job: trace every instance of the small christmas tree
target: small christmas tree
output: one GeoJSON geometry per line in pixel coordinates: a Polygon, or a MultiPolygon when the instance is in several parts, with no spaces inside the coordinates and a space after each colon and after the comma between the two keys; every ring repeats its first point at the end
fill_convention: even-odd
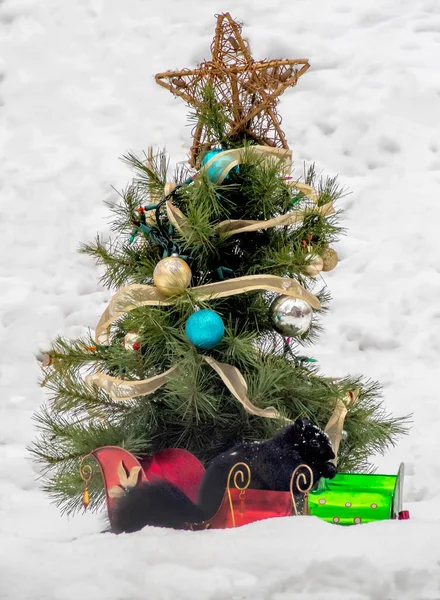
{"type": "MultiPolygon", "coordinates": [[[[96,329],[95,339],[87,337],[72,341],[58,338],[44,359],[44,384],[51,394],[49,402],[35,417],[41,431],[31,450],[46,470],[45,488],[68,513],[80,509],[83,484],[78,467],[82,458],[100,446],[120,446],[139,456],[168,448],[186,448],[204,463],[240,440],[266,439],[287,421],[304,415],[331,433],[341,470],[366,470],[372,453],[384,451],[405,429],[405,418],[395,418],[384,413],[379,384],[351,376],[335,381],[319,374],[313,360],[300,354],[301,347],[315,340],[320,313],[325,311],[330,297],[324,288],[314,294],[321,272],[335,268],[338,256],[330,246],[342,233],[335,205],[343,192],[334,178],[318,178],[312,167],[304,173],[302,182],[292,177],[290,153],[276,113],[277,97],[309,68],[307,60],[254,62],[239,25],[227,15],[219,15],[211,59],[195,70],[160,74],[155,79],[191,104],[196,122],[189,164],[194,168],[180,169],[173,183],[168,182],[167,155],[150,151],[142,160],[129,153],[124,159],[134,168],[135,176],[113,209],[115,238],[105,246],[100,239],[80,249],[105,267],[104,285],[117,290],[96,329]]],[[[103,498],[101,479],[94,476],[90,489],[90,506],[98,508],[103,498]]]]}

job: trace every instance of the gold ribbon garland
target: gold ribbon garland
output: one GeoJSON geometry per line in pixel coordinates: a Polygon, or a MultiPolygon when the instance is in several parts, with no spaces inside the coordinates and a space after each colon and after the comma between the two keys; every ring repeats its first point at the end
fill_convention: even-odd
{"type": "MultiPolygon", "coordinates": [[[[94,385],[106,391],[114,401],[127,401],[139,396],[146,396],[151,394],[158,389],[163,386],[173,373],[177,370],[178,366],[176,365],[161,374],[145,380],[132,381],[128,381],[109,376],[99,372],[86,376],[86,383],[94,385]]],[[[277,410],[273,407],[262,409],[255,406],[247,396],[247,384],[242,374],[236,367],[220,362],[209,356],[202,356],[206,363],[218,373],[227,388],[249,414],[256,415],[263,417],[277,419],[281,416],[277,410]]]]}
{"type": "Polygon", "coordinates": [[[250,414],[275,419],[280,417],[279,412],[273,407],[269,407],[264,409],[260,409],[253,405],[247,396],[247,384],[241,372],[235,367],[225,363],[221,363],[208,356],[203,356],[204,360],[217,372],[229,390],[242,405],[245,410],[250,414]]]}
{"type": "Polygon", "coordinates": [[[135,397],[149,395],[154,392],[165,384],[167,380],[178,367],[174,366],[163,373],[145,380],[124,380],[107,375],[101,372],[97,372],[86,376],[85,380],[87,384],[92,384],[102,389],[115,401],[129,400],[135,397]]]}
{"type": "Polygon", "coordinates": [[[346,416],[350,407],[357,402],[361,390],[358,388],[355,390],[347,393],[344,399],[337,398],[333,412],[324,430],[327,434],[332,444],[334,452],[336,456],[335,462],[336,461],[342,436],[343,427],[346,416]]]}
{"type": "MultiPolygon", "coordinates": [[[[322,307],[318,299],[294,280],[273,275],[251,275],[195,287],[188,289],[195,295],[196,300],[217,299],[259,290],[279,293],[304,300],[313,308],[318,310],[322,307]]],[[[174,305],[174,299],[165,295],[153,286],[138,284],[133,284],[122,288],[114,295],[99,321],[95,333],[96,341],[100,344],[108,344],[111,324],[125,313],[143,306],[174,305]]]]}
{"type": "MultiPolygon", "coordinates": [[[[213,167],[216,167],[216,177],[214,183],[221,184],[232,169],[246,161],[246,156],[255,153],[263,158],[264,162],[275,159],[275,160],[284,161],[285,165],[281,170],[281,173],[287,176],[292,167],[292,151],[284,149],[258,145],[245,148],[241,148],[224,151],[214,156],[201,168],[200,172],[203,173],[211,169],[210,180],[213,176],[213,167]]],[[[308,196],[317,205],[319,198],[317,191],[312,186],[294,181],[286,181],[286,185],[296,188],[301,192],[308,196]]],[[[331,201],[326,204],[332,204],[331,201]]]]}
{"type": "MultiPolygon", "coordinates": [[[[301,222],[307,214],[310,214],[311,210],[303,210],[299,211],[291,211],[283,215],[267,220],[262,221],[254,220],[229,220],[219,223],[215,228],[218,233],[224,237],[228,237],[240,233],[250,232],[259,230],[263,230],[278,226],[294,225],[301,222]]],[[[327,216],[336,212],[330,202],[322,207],[317,207],[312,211],[323,216],[327,216]]]]}
{"type": "MultiPolygon", "coordinates": [[[[318,204],[319,198],[318,194],[315,189],[311,185],[300,183],[292,180],[290,181],[286,181],[286,184],[292,187],[296,188],[305,195],[309,197],[315,204],[318,204]]],[[[330,202],[326,204],[332,204],[330,202]]]]}
{"type": "MultiPolygon", "coordinates": [[[[311,211],[306,209],[299,211],[291,211],[268,220],[226,220],[219,223],[214,227],[215,231],[224,238],[241,233],[263,230],[278,226],[294,225],[300,223],[311,211]]],[[[191,231],[191,226],[182,211],[172,204],[170,200],[165,203],[169,220],[176,229],[183,235],[189,235],[191,231]]],[[[334,205],[330,202],[322,206],[317,207],[312,211],[323,216],[328,216],[335,213],[334,205]]]]}
{"type": "MultiPolygon", "coordinates": [[[[263,157],[264,162],[273,159],[285,161],[285,173],[290,172],[291,166],[291,150],[261,146],[253,146],[249,148],[242,148],[221,152],[210,159],[201,169],[201,173],[211,171],[210,178],[217,184],[221,184],[232,169],[246,160],[246,155],[253,152],[263,157]]],[[[235,234],[267,229],[278,226],[294,225],[302,221],[309,212],[307,209],[299,211],[291,211],[286,214],[267,220],[230,220],[222,221],[214,227],[215,231],[224,238],[229,237],[235,234]]],[[[184,235],[189,235],[191,228],[186,217],[171,201],[166,201],[166,208],[168,217],[173,226],[184,235]]],[[[286,184],[297,189],[311,199],[315,205],[318,205],[318,193],[312,186],[293,181],[286,184]]],[[[317,207],[313,210],[324,217],[336,213],[332,201],[317,207]]],[[[173,184],[165,184],[169,186],[173,184]]]]}
{"type": "Polygon", "coordinates": [[[166,205],[165,203],[168,218],[173,227],[182,234],[188,236],[191,232],[191,226],[188,221],[186,216],[182,212],[179,208],[178,208],[170,201],[166,201],[166,205]]]}
{"type": "MultiPolygon", "coordinates": [[[[94,385],[108,393],[114,401],[127,401],[140,396],[148,396],[163,386],[166,382],[177,370],[179,366],[175,365],[163,373],[145,380],[124,380],[106,375],[100,372],[88,375],[86,379],[86,383],[94,385]]],[[[220,362],[209,356],[202,356],[203,360],[216,371],[230,392],[240,403],[248,414],[274,419],[282,419],[280,414],[273,406],[262,409],[255,406],[247,396],[247,384],[241,372],[236,367],[220,362]]],[[[336,458],[336,463],[341,440],[344,422],[349,409],[358,399],[361,390],[357,389],[348,393],[344,399],[338,398],[331,416],[324,430],[331,441],[336,458]]],[[[283,417],[284,422],[290,421],[283,417]]]]}

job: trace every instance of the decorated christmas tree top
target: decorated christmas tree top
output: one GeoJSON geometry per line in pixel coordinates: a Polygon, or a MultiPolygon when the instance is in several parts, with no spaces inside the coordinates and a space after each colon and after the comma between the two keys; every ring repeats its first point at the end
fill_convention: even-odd
{"type": "MultiPolygon", "coordinates": [[[[166,155],[149,151],[143,160],[131,154],[125,157],[137,175],[113,207],[115,238],[107,246],[99,239],[81,248],[106,268],[102,283],[117,290],[96,327],[95,339],[56,340],[45,358],[45,380],[52,397],[36,417],[41,433],[31,450],[46,469],[46,488],[62,508],[72,512],[81,506],[80,460],[100,446],[120,446],[139,456],[169,448],[186,448],[204,462],[241,440],[266,439],[285,423],[300,416],[307,416],[329,432],[343,470],[365,468],[371,453],[384,450],[404,429],[403,420],[384,414],[377,383],[349,377],[336,381],[320,375],[312,361],[298,353],[302,345],[313,340],[317,317],[330,299],[324,289],[316,292],[316,282],[322,272],[337,266],[337,255],[329,246],[341,234],[335,204],[342,193],[334,178],[317,179],[313,167],[306,171],[302,183],[291,175],[291,155],[276,112],[277,99],[309,68],[306,59],[254,62],[238,24],[227,14],[218,17],[211,59],[194,70],[159,74],[156,81],[187,101],[195,112],[195,129],[189,167],[178,172],[173,182],[168,181],[166,155]]],[[[96,476],[90,490],[91,506],[100,506],[103,485],[96,476]]]]}

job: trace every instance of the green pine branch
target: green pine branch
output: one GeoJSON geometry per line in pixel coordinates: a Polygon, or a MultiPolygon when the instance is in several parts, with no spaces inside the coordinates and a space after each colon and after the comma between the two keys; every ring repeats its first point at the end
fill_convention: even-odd
{"type": "Polygon", "coordinates": [[[228,141],[226,131],[228,119],[221,105],[217,99],[212,86],[208,85],[199,86],[196,93],[200,100],[200,103],[196,110],[191,111],[189,115],[190,121],[194,122],[197,126],[206,128],[209,139],[215,138],[218,141],[219,147],[228,148],[228,141]]]}
{"type": "Polygon", "coordinates": [[[164,150],[155,155],[153,154],[153,150],[150,148],[147,154],[144,155],[143,160],[139,159],[137,156],[130,152],[122,157],[123,162],[127,164],[134,170],[135,174],[133,182],[138,191],[142,189],[145,194],[149,194],[153,200],[158,201],[163,197],[164,188],[167,181],[167,176],[169,168],[169,161],[164,150]]]}
{"type": "Polygon", "coordinates": [[[106,288],[118,288],[131,283],[151,283],[154,269],[157,263],[162,257],[162,249],[158,247],[152,246],[148,248],[148,252],[136,246],[129,246],[126,242],[123,246],[116,242],[110,242],[106,246],[97,235],[95,242],[90,244],[82,244],[79,251],[92,257],[97,265],[105,267],[105,271],[99,280],[106,288]]]}

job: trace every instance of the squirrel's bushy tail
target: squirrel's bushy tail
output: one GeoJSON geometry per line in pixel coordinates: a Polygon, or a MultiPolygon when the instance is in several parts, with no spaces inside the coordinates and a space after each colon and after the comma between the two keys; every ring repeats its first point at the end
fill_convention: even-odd
{"type": "Polygon", "coordinates": [[[112,533],[129,533],[137,531],[148,525],[152,526],[179,529],[184,529],[187,523],[196,523],[205,520],[204,512],[187,497],[179,488],[167,481],[160,481],[151,483],[144,483],[140,486],[129,489],[127,493],[117,501],[112,516],[111,529],[112,533]]]}

